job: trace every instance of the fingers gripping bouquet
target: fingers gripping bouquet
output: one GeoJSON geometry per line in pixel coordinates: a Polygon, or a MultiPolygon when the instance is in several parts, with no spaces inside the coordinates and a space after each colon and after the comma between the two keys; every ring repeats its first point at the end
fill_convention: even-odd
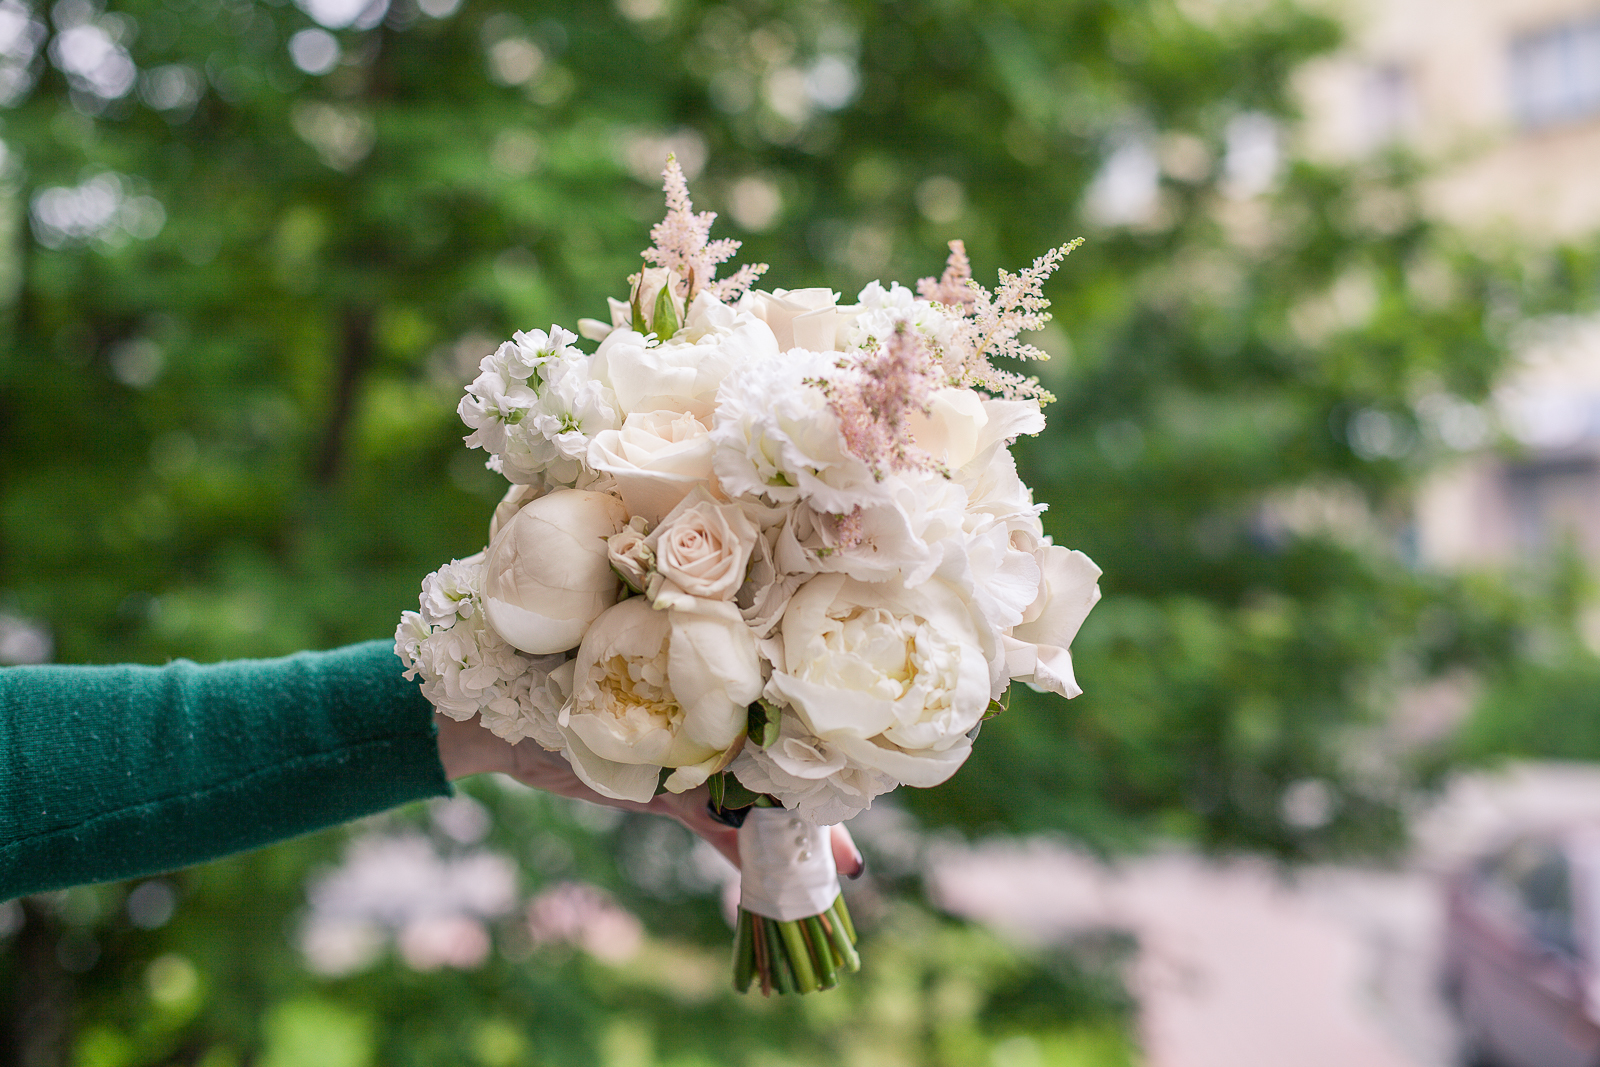
{"type": "Polygon", "coordinates": [[[827,289],[752,291],[762,265],[715,277],[738,243],[708,240],[713,214],[693,212],[681,169],[670,159],[664,176],[668,210],[626,301],[612,299],[610,322],[579,321],[592,353],[562,327],[520,333],[483,361],[458,408],[476,446],[511,484],[480,554],[446,564],[424,581],[419,611],[403,613],[396,650],[441,713],[562,753],[582,780],[603,796],[640,802],[707,784],[715,811],[739,827],[743,877],[734,974],[739,989],[806,993],[859,966],[826,832],[898,786],[934,787],[954,774],[1013,679],[1068,697],[1078,695],[1068,646],[1098,596],[1098,569],[1085,555],[1051,544],[1007,446],[1019,435],[1040,433],[1048,394],[1036,380],[993,366],[993,357],[1045,358],[1016,337],[1048,320],[1039,286],[1073,246],[1056,248],[991,292],[974,283],[959,241],[942,276],[909,289],[870,283],[848,307],[827,289]]]}

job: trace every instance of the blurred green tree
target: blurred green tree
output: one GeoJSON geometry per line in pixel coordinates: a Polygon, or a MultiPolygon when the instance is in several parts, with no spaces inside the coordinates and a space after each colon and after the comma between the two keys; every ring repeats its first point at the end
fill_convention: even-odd
{"type": "MultiPolygon", "coordinates": [[[[1405,489],[1453,444],[1449,419],[1472,418],[1501,364],[1508,325],[1538,303],[1567,300],[1579,281],[1535,284],[1426,220],[1412,163],[1396,153],[1341,167],[1314,161],[1297,139],[1292,72],[1340,40],[1334,21],[1283,2],[1230,6],[1172,0],[723,0],[115,0],[0,1],[0,112],[9,253],[0,272],[0,610],[44,623],[63,662],[269,655],[387,634],[427,570],[477,549],[501,487],[461,443],[453,405],[479,359],[512,331],[597,314],[631,269],[659,210],[656,176],[669,148],[690,171],[697,197],[783,287],[936,274],[949,238],[964,237],[983,278],[1082,233],[1090,238],[1052,282],[1050,431],[1019,448],[1057,542],[1084,549],[1105,568],[1105,598],[1077,641],[1084,696],[1070,705],[1022,692],[951,784],[904,800],[927,821],[971,829],[1063,830],[1105,848],[1161,833],[1297,857],[1393,843],[1407,781],[1386,716],[1400,689],[1454,666],[1498,663],[1516,646],[1527,605],[1506,593],[1417,571],[1405,548],[1405,489]]],[[[320,1026],[360,1049],[373,1023],[286,1002],[265,1039],[287,1049],[320,1026]]],[[[331,845],[284,848],[283,886],[331,845]]],[[[519,1061],[486,1020],[483,1063],[519,1061]]],[[[110,1037],[96,1062],[143,1062],[169,1053],[120,1053],[110,1037]]]]}

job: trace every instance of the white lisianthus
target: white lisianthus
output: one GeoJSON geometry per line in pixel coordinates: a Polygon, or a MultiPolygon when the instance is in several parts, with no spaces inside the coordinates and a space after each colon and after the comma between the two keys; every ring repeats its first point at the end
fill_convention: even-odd
{"type": "Polygon", "coordinates": [[[1045,543],[1035,553],[1043,577],[1036,600],[1027,609],[1022,620],[1004,639],[1006,662],[1011,676],[1037,687],[1070,698],[1082,693],[1075,681],[1069,647],[1080,626],[1101,595],[1097,581],[1102,571],[1083,553],[1045,543]]]}
{"type": "Polygon", "coordinates": [[[885,492],[868,465],[847,450],[837,420],[821,390],[810,384],[836,372],[836,358],[830,354],[793,350],[788,353],[750,360],[729,374],[718,395],[711,435],[717,446],[713,467],[724,491],[732,496],[763,497],[778,505],[803,500],[824,513],[847,514],[856,507],[880,502],[885,492]]]}
{"type": "Polygon", "coordinates": [[[836,746],[809,733],[793,713],[781,717],[779,737],[766,749],[747,743],[728,768],[751,791],[774,796],[786,807],[816,825],[828,825],[844,822],[870,807],[873,797],[892,791],[899,784],[890,774],[854,766],[836,746]]]}
{"type": "Polygon", "coordinates": [[[670,410],[628,413],[620,429],[600,432],[590,444],[587,459],[590,468],[611,474],[630,513],[656,524],[694,488],[712,478],[712,460],[715,448],[706,425],[690,413],[670,410]]]}
{"type": "Polygon", "coordinates": [[[658,575],[688,596],[713,600],[731,600],[745,581],[751,555],[760,536],[760,530],[739,505],[719,503],[700,487],[685,498],[647,538],[658,575]]]}
{"type": "Polygon", "coordinates": [[[973,390],[964,388],[944,388],[933,392],[927,413],[913,411],[909,416],[910,429],[916,445],[930,455],[934,461],[951,471],[959,470],[977,455],[982,430],[989,420],[984,407],[984,398],[973,390]]]}
{"type": "Polygon", "coordinates": [[[492,626],[505,640],[525,652],[537,655],[561,652],[577,646],[591,622],[618,599],[621,584],[611,569],[606,541],[625,526],[629,520],[622,502],[609,494],[562,488],[526,504],[507,522],[487,551],[483,589],[484,609],[492,626]]]}
{"type": "Polygon", "coordinates": [[[657,610],[642,598],[629,598],[607,610],[590,626],[577,653],[572,694],[559,718],[569,761],[580,778],[603,796],[644,803],[654,795],[660,770],[674,768],[665,785],[674,792],[692,788],[727,763],[747,726],[747,706],[761,691],[761,670],[754,640],[731,604],[682,599],[679,610],[657,610]]]}
{"type": "Polygon", "coordinates": [[[780,629],[783,664],[773,672],[765,691],[767,698],[792,710],[811,734],[828,742],[856,767],[884,773],[904,784],[922,787],[937,785],[955,772],[970,751],[969,731],[982,719],[992,695],[988,646],[999,644],[953,587],[934,579],[913,590],[896,584],[865,584],[841,575],[822,575],[802,586],[791,599],[780,629]]]}

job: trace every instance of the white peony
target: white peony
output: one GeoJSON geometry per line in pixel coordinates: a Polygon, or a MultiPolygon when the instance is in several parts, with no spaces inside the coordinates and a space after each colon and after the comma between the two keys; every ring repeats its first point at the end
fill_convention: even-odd
{"type": "Polygon", "coordinates": [[[1022,620],[1004,639],[1006,662],[1011,676],[1037,687],[1070,698],[1082,693],[1075,681],[1069,647],[1080,626],[1101,595],[1097,581],[1102,571],[1083,553],[1045,543],[1035,553],[1043,577],[1036,600],[1027,609],[1022,620]]]}
{"type": "Polygon", "coordinates": [[[810,733],[830,743],[856,767],[888,774],[901,783],[923,787],[937,785],[955,772],[970,751],[969,731],[983,718],[993,693],[989,663],[998,641],[952,586],[934,579],[912,590],[896,584],[865,584],[838,574],[813,578],[793,595],[780,628],[782,661],[766,685],[766,697],[793,710],[810,733]]]}
{"type": "Polygon", "coordinates": [[[844,822],[870,807],[873,798],[896,788],[899,783],[889,774],[854,766],[836,746],[809,733],[794,714],[784,714],[781,721],[778,739],[766,749],[748,743],[728,768],[750,790],[774,796],[787,808],[816,825],[828,825],[844,822]]]}
{"type": "Polygon", "coordinates": [[[644,803],[654,795],[660,770],[676,768],[665,785],[674,792],[694,787],[723,766],[745,734],[748,704],[761,692],[761,667],[754,640],[731,604],[681,598],[677,610],[657,610],[642,598],[629,598],[607,610],[587,630],[575,661],[573,691],[559,718],[569,761],[580,778],[603,796],[644,803]]]}
{"type": "Polygon", "coordinates": [[[526,504],[505,524],[487,551],[483,589],[484,609],[491,625],[508,642],[529,654],[552,654],[576,647],[591,622],[618,599],[621,586],[610,565],[606,540],[627,525],[628,517],[621,501],[608,494],[563,488],[526,504]]]}

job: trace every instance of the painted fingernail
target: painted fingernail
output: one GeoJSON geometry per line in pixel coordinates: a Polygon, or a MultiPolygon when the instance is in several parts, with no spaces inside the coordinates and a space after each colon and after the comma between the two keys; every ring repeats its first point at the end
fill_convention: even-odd
{"type": "Polygon", "coordinates": [[[859,851],[854,851],[855,869],[846,875],[849,879],[854,880],[859,879],[864,873],[866,869],[866,861],[859,851]]]}

